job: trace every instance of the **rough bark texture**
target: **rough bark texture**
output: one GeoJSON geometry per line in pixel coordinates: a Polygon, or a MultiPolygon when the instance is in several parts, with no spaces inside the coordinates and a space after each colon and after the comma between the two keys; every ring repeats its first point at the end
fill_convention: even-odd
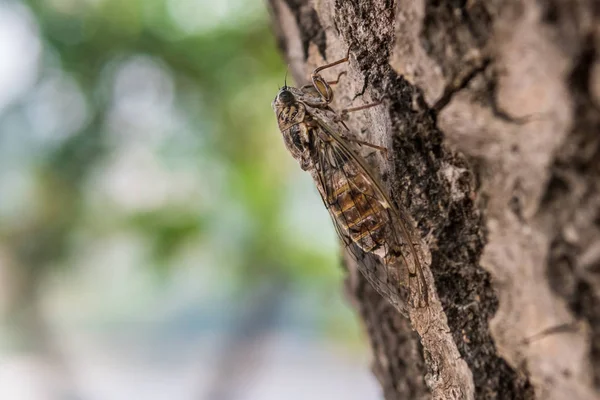
{"type": "MultiPolygon", "coordinates": [[[[342,69],[348,71],[336,88],[336,110],[383,99],[384,105],[353,115],[348,125],[365,140],[388,147],[392,157],[373,159],[394,200],[411,214],[414,229],[421,235],[423,251],[428,255],[426,277],[433,293],[429,311],[412,310],[406,320],[368,284],[349,260],[347,288],[353,303],[363,319],[373,348],[373,370],[381,383],[386,399],[599,399],[600,373],[600,9],[597,1],[544,0],[523,2],[494,0],[453,1],[331,0],[270,0],[275,30],[296,81],[303,84],[314,67],[343,57],[351,45],[350,63],[342,69]]],[[[330,72],[332,80],[341,69],[330,72]]]]}

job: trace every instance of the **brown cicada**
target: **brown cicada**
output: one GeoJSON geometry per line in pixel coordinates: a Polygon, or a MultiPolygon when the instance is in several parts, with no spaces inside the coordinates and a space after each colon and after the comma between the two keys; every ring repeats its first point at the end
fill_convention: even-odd
{"type": "MultiPolygon", "coordinates": [[[[419,242],[414,239],[409,230],[404,215],[393,203],[359,151],[360,147],[365,145],[386,150],[354,138],[343,121],[342,114],[335,113],[330,106],[333,96],[332,84],[337,82],[328,82],[320,75],[320,71],[348,61],[348,57],[315,69],[311,76],[312,84],[297,88],[286,86],[280,89],[272,104],[286,147],[300,164],[301,168],[311,174],[326,207],[330,214],[339,236],[357,260],[360,271],[379,292],[394,303],[400,311],[405,312],[407,290],[414,306],[428,305],[428,293],[417,248],[419,242]]],[[[344,111],[354,111],[369,107],[364,106],[344,111]]]]}

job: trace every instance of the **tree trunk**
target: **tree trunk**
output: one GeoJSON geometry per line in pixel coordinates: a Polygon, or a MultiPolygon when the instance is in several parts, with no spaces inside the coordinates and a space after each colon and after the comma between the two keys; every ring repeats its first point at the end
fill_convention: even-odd
{"type": "Polygon", "coordinates": [[[600,8],[597,1],[546,0],[523,2],[494,0],[440,1],[342,0],[270,0],[276,34],[297,83],[305,83],[312,68],[342,58],[350,46],[350,63],[325,75],[332,80],[340,69],[348,71],[336,87],[335,110],[383,99],[383,105],[360,113],[348,122],[351,130],[369,142],[384,145],[390,152],[389,161],[381,159],[375,164],[395,202],[409,213],[427,259],[425,271],[431,292],[427,312],[412,309],[407,320],[365,281],[349,258],[347,290],[366,327],[373,351],[373,369],[382,386],[386,399],[599,399],[600,373],[600,79],[600,8]]]}

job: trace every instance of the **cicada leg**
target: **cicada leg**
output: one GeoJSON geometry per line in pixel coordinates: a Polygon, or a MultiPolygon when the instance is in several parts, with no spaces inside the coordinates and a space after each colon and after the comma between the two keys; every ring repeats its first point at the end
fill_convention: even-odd
{"type": "MultiPolygon", "coordinates": [[[[335,81],[327,81],[326,84],[331,86],[334,85],[338,84],[342,75],[344,75],[348,72],[344,71],[343,71],[339,73],[335,81]]],[[[317,90],[315,86],[312,84],[308,84],[301,87],[301,88],[303,91],[313,89],[317,90]]],[[[321,94],[320,92],[317,93],[321,94]]]]}
{"type": "Polygon", "coordinates": [[[386,147],[380,146],[364,141],[361,140],[348,135],[343,135],[343,138],[348,141],[356,143],[360,145],[369,147],[382,153],[382,154],[386,159],[388,155],[388,150],[386,147]]]}
{"type": "Polygon", "coordinates": [[[338,122],[340,122],[348,129],[346,125],[345,126],[344,121],[348,119],[348,115],[349,113],[363,110],[383,104],[380,100],[375,102],[371,103],[360,106],[342,109],[338,116],[337,115],[338,122]]]}
{"type": "Polygon", "coordinates": [[[347,52],[345,57],[336,61],[333,62],[316,68],[313,72],[311,76],[311,77],[317,75],[318,75],[319,72],[324,70],[335,66],[348,61],[349,60],[350,48],[348,48],[347,52]]]}
{"type": "Polygon", "coordinates": [[[333,91],[330,85],[335,84],[339,81],[339,75],[337,80],[330,83],[325,80],[319,73],[324,70],[338,65],[349,61],[350,47],[345,57],[331,63],[318,67],[313,71],[311,75],[311,79],[313,86],[317,91],[323,100],[323,106],[328,105],[333,99],[333,91]]]}
{"type": "Polygon", "coordinates": [[[349,113],[363,110],[377,106],[382,104],[382,102],[381,101],[378,101],[371,103],[360,106],[343,109],[340,113],[340,115],[342,119],[346,119],[349,113]]]}
{"type": "Polygon", "coordinates": [[[328,81],[327,84],[330,85],[334,85],[339,83],[340,78],[342,75],[346,75],[347,72],[345,71],[343,71],[339,73],[335,81],[328,81]]]}
{"type": "MultiPolygon", "coordinates": [[[[381,101],[377,101],[372,103],[360,106],[343,109],[340,113],[339,117],[339,122],[345,127],[348,132],[350,131],[344,122],[347,118],[348,113],[362,110],[377,106],[383,103],[381,101]]],[[[388,154],[388,149],[384,147],[373,144],[356,138],[348,134],[344,134],[343,138],[351,142],[352,142],[369,147],[381,152],[386,159],[388,154]]]]}

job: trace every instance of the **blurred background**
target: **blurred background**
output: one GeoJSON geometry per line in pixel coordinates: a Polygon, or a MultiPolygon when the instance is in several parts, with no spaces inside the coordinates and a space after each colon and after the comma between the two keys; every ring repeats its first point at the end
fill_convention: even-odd
{"type": "Polygon", "coordinates": [[[379,399],[378,387],[369,370],[365,336],[342,295],[337,240],[327,214],[310,179],[285,150],[270,104],[285,76],[285,66],[272,34],[266,5],[260,0],[45,0],[20,2],[0,0],[0,400],[262,399],[379,399]]]}

